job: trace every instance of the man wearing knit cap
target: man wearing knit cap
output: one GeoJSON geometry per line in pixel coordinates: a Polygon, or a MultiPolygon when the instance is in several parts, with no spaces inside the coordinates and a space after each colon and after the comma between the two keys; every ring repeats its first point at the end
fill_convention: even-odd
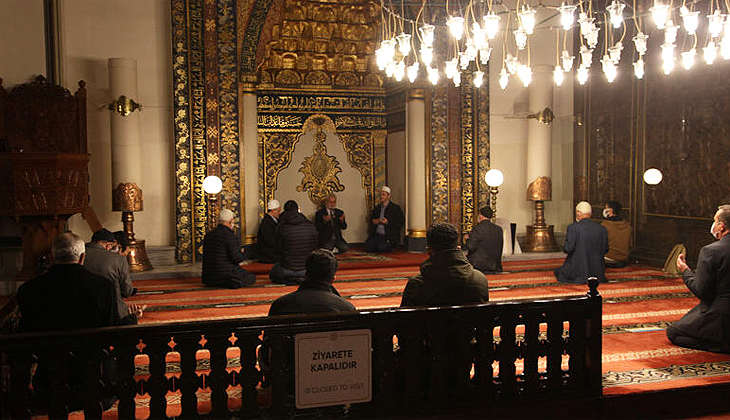
{"type": "Polygon", "coordinates": [[[255,283],[255,275],[241,268],[240,264],[245,258],[242,252],[240,241],[234,231],[235,218],[233,212],[228,209],[222,209],[219,214],[217,227],[206,234],[203,247],[202,282],[207,286],[222,287],[235,289],[255,283]]]}
{"type": "Polygon", "coordinates": [[[404,215],[400,206],[390,201],[391,195],[391,189],[386,186],[382,186],[380,190],[380,203],[373,210],[369,219],[369,235],[365,244],[365,252],[373,253],[378,252],[383,253],[392,251],[393,247],[398,246],[400,242],[401,229],[404,223],[404,215]]]}
{"type": "Polygon", "coordinates": [[[606,282],[604,256],[608,249],[608,237],[606,228],[591,219],[592,209],[588,202],[582,201],[577,204],[575,209],[576,221],[568,226],[563,251],[568,254],[563,265],[553,271],[559,282],[570,283],[585,283],[589,277],[596,277],[602,282],[606,282]]]}
{"type": "Polygon", "coordinates": [[[278,200],[273,199],[268,202],[267,208],[267,212],[264,216],[260,224],[257,236],[256,256],[260,262],[269,263],[274,263],[278,261],[279,257],[275,250],[275,238],[276,230],[281,212],[281,206],[278,200]]]}

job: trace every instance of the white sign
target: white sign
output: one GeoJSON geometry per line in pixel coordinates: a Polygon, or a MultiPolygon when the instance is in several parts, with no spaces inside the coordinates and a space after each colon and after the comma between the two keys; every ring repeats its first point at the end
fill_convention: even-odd
{"type": "Polygon", "coordinates": [[[372,401],[372,368],[371,329],[296,334],[295,339],[295,361],[296,407],[300,409],[372,401]]]}

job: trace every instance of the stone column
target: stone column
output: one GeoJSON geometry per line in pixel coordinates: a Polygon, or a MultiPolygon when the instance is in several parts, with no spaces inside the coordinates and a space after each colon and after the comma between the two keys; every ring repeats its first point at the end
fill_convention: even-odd
{"type": "Polygon", "coordinates": [[[242,138],[241,145],[241,152],[243,165],[244,209],[244,214],[240,216],[242,227],[245,233],[244,246],[255,242],[259,223],[259,154],[257,120],[257,98],[254,83],[242,83],[241,93],[241,105],[242,123],[241,134],[242,138]]]}
{"type": "Polygon", "coordinates": [[[547,252],[558,251],[553,232],[553,226],[545,224],[544,211],[544,201],[551,201],[551,192],[552,128],[551,123],[553,119],[552,106],[552,69],[548,66],[540,65],[533,68],[533,78],[529,88],[529,110],[538,118],[529,118],[528,123],[527,162],[527,200],[534,202],[535,210],[535,222],[531,225],[527,226],[525,243],[522,249],[528,252],[547,252]]]}
{"type": "Polygon", "coordinates": [[[406,244],[409,251],[423,252],[426,248],[426,231],[427,227],[426,208],[426,138],[425,93],[423,89],[412,89],[407,92],[406,103],[406,190],[407,194],[406,205],[406,219],[407,235],[406,244]]]}

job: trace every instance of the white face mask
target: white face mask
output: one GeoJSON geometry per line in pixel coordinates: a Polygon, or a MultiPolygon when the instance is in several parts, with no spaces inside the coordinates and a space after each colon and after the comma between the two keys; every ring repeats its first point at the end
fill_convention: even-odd
{"type": "Polygon", "coordinates": [[[719,237],[720,232],[715,232],[715,227],[716,229],[717,222],[713,222],[713,223],[710,228],[710,231],[711,235],[717,239],[721,239],[719,237]]]}
{"type": "Polygon", "coordinates": [[[610,217],[609,210],[605,208],[604,207],[602,214],[604,218],[608,219],[610,217]]]}

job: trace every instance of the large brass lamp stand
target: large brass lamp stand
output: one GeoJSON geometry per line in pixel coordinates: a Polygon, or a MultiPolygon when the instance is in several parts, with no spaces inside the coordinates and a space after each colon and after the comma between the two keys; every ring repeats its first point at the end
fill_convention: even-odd
{"type": "Polygon", "coordinates": [[[555,252],[559,250],[555,240],[554,231],[554,226],[546,224],[544,212],[545,207],[543,202],[551,200],[551,179],[542,175],[530,184],[527,191],[527,201],[534,201],[535,217],[534,224],[526,226],[526,234],[525,241],[521,249],[525,252],[555,252]]]}
{"type": "Polygon", "coordinates": [[[145,245],[145,240],[136,240],[133,225],[134,219],[133,212],[143,210],[143,199],[142,190],[134,183],[129,182],[127,183],[120,183],[112,192],[112,211],[122,211],[122,216],[123,230],[129,243],[130,252],[127,256],[131,272],[138,272],[150,270],[153,268],[146,252],[145,245]]]}

